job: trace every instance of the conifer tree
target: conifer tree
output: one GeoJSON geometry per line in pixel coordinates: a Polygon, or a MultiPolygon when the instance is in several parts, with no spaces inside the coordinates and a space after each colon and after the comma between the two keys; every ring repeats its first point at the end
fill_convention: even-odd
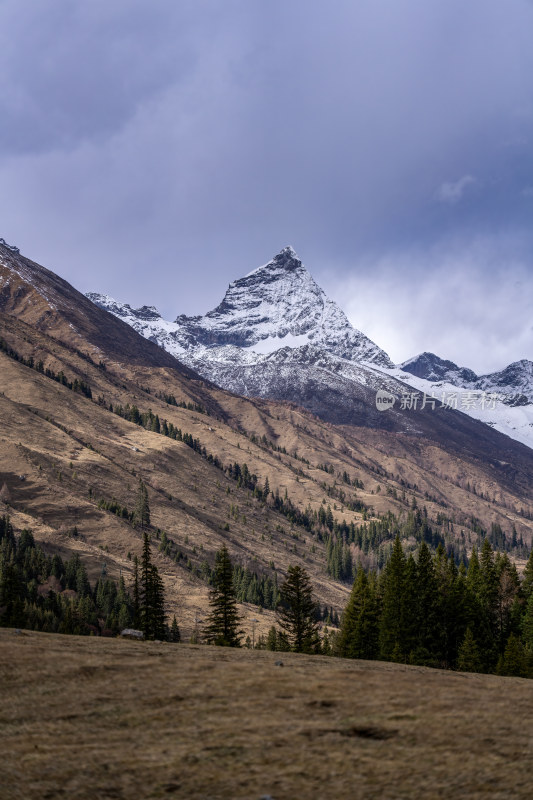
{"type": "Polygon", "coordinates": [[[288,652],[292,649],[287,635],[285,631],[277,631],[277,641],[276,650],[282,652],[288,652]]]}
{"type": "Polygon", "coordinates": [[[427,544],[422,542],[418,555],[416,581],[417,610],[416,621],[417,641],[415,655],[416,663],[435,664],[439,659],[441,647],[440,632],[441,617],[439,611],[439,600],[437,583],[433,561],[427,544]]]}
{"type": "Polygon", "coordinates": [[[524,570],[522,583],[521,584],[521,591],[523,596],[527,602],[533,593],[533,549],[532,549],[525,568],[524,570]]]}
{"type": "Polygon", "coordinates": [[[327,627],[324,630],[321,646],[321,651],[323,655],[331,656],[333,653],[333,649],[331,641],[331,637],[327,627]]]}
{"type": "Polygon", "coordinates": [[[412,663],[427,663],[427,653],[419,646],[420,630],[418,584],[418,569],[414,557],[410,554],[406,562],[405,569],[403,595],[403,643],[398,642],[398,650],[402,655],[399,659],[396,657],[392,660],[405,660],[403,656],[408,657],[412,663]]]}
{"type": "Polygon", "coordinates": [[[152,563],[150,549],[150,541],[148,533],[144,531],[143,540],[143,549],[140,567],[139,606],[140,626],[147,639],[164,639],[166,634],[164,604],[164,591],[162,581],[156,566],[152,563]]]}
{"type": "Polygon", "coordinates": [[[173,618],[169,633],[169,640],[176,643],[181,641],[181,636],[178,624],[174,614],[173,618]]]}
{"type": "Polygon", "coordinates": [[[498,577],[496,569],[493,549],[488,539],[484,538],[482,546],[480,560],[481,578],[480,597],[486,611],[489,615],[494,617],[494,622],[496,622],[496,611],[498,591],[498,577]]]}
{"type": "Polygon", "coordinates": [[[134,512],[134,522],[142,529],[150,526],[150,513],[148,493],[147,488],[142,479],[139,479],[136,501],[134,512]]]}
{"type": "Polygon", "coordinates": [[[139,562],[136,554],[134,557],[134,568],[133,591],[133,621],[136,628],[141,625],[140,606],[139,574],[139,562]]]}
{"type": "Polygon", "coordinates": [[[533,654],[533,592],[529,597],[521,622],[521,631],[524,644],[529,653],[533,654]]]}
{"type": "Polygon", "coordinates": [[[271,626],[268,633],[266,641],[266,649],[270,651],[276,651],[277,647],[277,632],[275,626],[271,626]]]}
{"type": "Polygon", "coordinates": [[[0,490],[0,502],[4,503],[5,505],[9,505],[9,504],[11,500],[11,496],[6,482],[5,481],[0,490]]]}
{"type": "Polygon", "coordinates": [[[509,676],[523,677],[527,677],[526,656],[523,645],[518,637],[511,633],[507,642],[503,656],[500,656],[496,670],[497,674],[509,676]]]}
{"type": "Polygon", "coordinates": [[[291,649],[297,652],[305,652],[310,653],[317,650],[320,645],[318,633],[317,608],[312,595],[312,588],[308,574],[305,569],[297,565],[288,567],[287,578],[280,588],[280,600],[276,612],[278,621],[282,629],[286,633],[291,649]]]}
{"type": "Polygon", "coordinates": [[[0,625],[8,627],[16,627],[24,625],[24,612],[23,589],[21,570],[18,564],[14,561],[9,560],[4,563],[3,568],[0,572],[0,625]]]}
{"type": "Polygon", "coordinates": [[[469,601],[466,583],[466,570],[463,563],[458,571],[453,557],[450,557],[448,566],[447,575],[444,583],[437,572],[438,588],[441,599],[440,606],[443,619],[443,660],[446,667],[452,667],[456,662],[459,648],[463,640],[470,617],[469,616],[469,601]]]}
{"type": "Polygon", "coordinates": [[[501,651],[504,642],[506,642],[511,632],[518,633],[520,624],[521,604],[519,597],[520,581],[516,567],[510,560],[508,554],[498,554],[495,563],[497,582],[496,609],[496,620],[498,643],[501,651]]]}
{"type": "Polygon", "coordinates": [[[457,666],[459,670],[469,672],[481,672],[482,666],[479,650],[470,627],[468,627],[463,640],[459,648],[457,666]]]}
{"type": "Polygon", "coordinates": [[[242,632],[239,627],[240,619],[233,584],[233,568],[227,549],[225,545],[216,553],[216,560],[212,578],[213,585],[210,591],[209,603],[211,610],[209,614],[205,631],[205,638],[216,645],[235,647],[241,647],[241,636],[242,632]]]}
{"type": "Polygon", "coordinates": [[[382,612],[380,622],[380,656],[385,660],[399,660],[406,656],[406,636],[405,613],[406,585],[406,561],[400,539],[397,534],[394,542],[392,552],[383,574],[383,597],[382,612]]]}
{"type": "Polygon", "coordinates": [[[359,563],[356,576],[349,600],[342,617],[341,628],[337,642],[337,649],[340,656],[351,658],[373,659],[378,657],[379,650],[379,609],[376,595],[375,578],[373,574],[370,580],[359,563]]]}
{"type": "Polygon", "coordinates": [[[474,545],[468,566],[467,579],[468,584],[471,590],[476,596],[480,594],[482,582],[481,569],[477,549],[474,545]]]}
{"type": "Polygon", "coordinates": [[[466,580],[466,597],[467,623],[475,633],[482,663],[483,671],[491,672],[495,665],[497,656],[497,649],[495,640],[496,622],[495,608],[497,593],[497,578],[494,568],[492,548],[483,544],[482,564],[479,559],[476,547],[473,548],[468,568],[466,580]]]}

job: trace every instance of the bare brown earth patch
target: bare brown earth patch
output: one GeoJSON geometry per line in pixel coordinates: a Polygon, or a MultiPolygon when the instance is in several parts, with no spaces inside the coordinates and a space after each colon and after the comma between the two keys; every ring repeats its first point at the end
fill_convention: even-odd
{"type": "Polygon", "coordinates": [[[0,633],[0,783],[2,800],[69,798],[73,800],[158,798],[163,797],[251,800],[269,795],[273,800],[367,798],[530,798],[533,761],[533,693],[527,680],[448,672],[384,663],[193,646],[70,637],[2,629],[0,633]]]}
{"type": "MultiPolygon", "coordinates": [[[[478,540],[477,525],[489,530],[497,522],[510,537],[513,527],[527,545],[533,538],[533,452],[480,426],[473,432],[460,417],[456,434],[437,426],[431,435],[331,424],[291,404],[241,398],[207,383],[45,269],[7,251],[0,267],[0,336],[27,364],[0,352],[0,492],[5,485],[9,502],[0,502],[0,514],[9,514],[17,532],[28,527],[42,547],[67,559],[75,550],[87,565],[91,582],[105,572],[115,580],[122,574],[131,586],[133,556],[141,551],[141,532],[101,502],[114,500],[129,511],[134,508],[139,476],[148,487],[152,521],[153,556],[165,583],[167,619],[176,614],[183,637],[188,638],[207,610],[208,588],[201,574],[205,561],[212,567],[216,551],[225,543],[235,564],[281,582],[290,563],[307,569],[318,601],[341,613],[350,589],[327,573],[325,534],[299,527],[273,508],[272,497],[264,504],[187,445],[137,426],[109,410],[128,405],[152,412],[193,437],[226,467],[237,462],[258,476],[258,485],[287,496],[299,511],[331,508],[334,518],[358,526],[390,511],[403,525],[414,507],[426,510],[432,530],[467,552],[478,540]],[[91,386],[92,401],[26,365],[42,361],[44,369],[91,386]],[[158,528],[173,544],[170,553],[159,546],[158,528]],[[179,405],[165,401],[172,395],[179,405]]],[[[266,634],[274,619],[272,612],[244,603],[244,633],[252,637],[266,634]]],[[[351,544],[352,559],[375,567],[377,555],[351,544]]]]}

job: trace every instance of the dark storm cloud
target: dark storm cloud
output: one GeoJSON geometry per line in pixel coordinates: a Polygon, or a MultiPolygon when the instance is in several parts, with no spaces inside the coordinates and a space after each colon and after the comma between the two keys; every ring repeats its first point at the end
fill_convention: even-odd
{"type": "MultiPolygon", "coordinates": [[[[509,284],[528,278],[532,270],[533,154],[533,6],[525,0],[437,0],[368,0],[241,2],[80,2],[48,0],[28,5],[10,0],[0,5],[0,234],[83,289],[104,291],[135,304],[155,303],[166,316],[205,311],[219,300],[229,281],[264,262],[285,244],[292,243],[316,278],[351,310],[354,323],[363,327],[356,298],[364,294],[387,314],[397,292],[416,309],[416,319],[431,323],[433,312],[424,306],[423,286],[439,286],[440,307],[458,310],[456,274],[481,306],[472,323],[483,331],[483,301],[494,302],[488,286],[507,272],[509,284]]],[[[401,326],[378,342],[404,358],[425,347],[421,322],[414,337],[401,326]]],[[[518,349],[532,344],[531,339],[513,336],[504,324],[498,357],[509,360],[533,354],[518,349]]],[[[431,339],[444,357],[451,339],[431,339]]],[[[489,313],[491,331],[500,323],[489,313]]],[[[477,364],[466,351],[463,363],[477,364]]]]}
{"type": "MultiPolygon", "coordinates": [[[[84,140],[102,140],[125,125],[137,108],[190,68],[194,62],[190,48],[182,35],[179,48],[172,47],[173,37],[179,35],[181,23],[190,23],[185,14],[174,13],[169,17],[158,4],[117,0],[110,4],[95,0],[89,3],[60,0],[47,0],[36,4],[5,2],[1,11],[2,19],[0,61],[3,76],[0,109],[4,122],[0,132],[1,155],[43,152],[74,147],[84,140]]],[[[194,22],[190,33],[194,35],[194,22]]]]}

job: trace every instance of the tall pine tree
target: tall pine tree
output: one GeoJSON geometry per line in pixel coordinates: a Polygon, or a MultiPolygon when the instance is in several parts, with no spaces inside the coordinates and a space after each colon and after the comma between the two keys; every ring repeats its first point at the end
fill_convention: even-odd
{"type": "Polygon", "coordinates": [[[361,565],[359,565],[350,597],[342,618],[341,627],[337,644],[337,650],[339,655],[350,658],[373,659],[377,658],[379,653],[379,605],[377,595],[375,575],[373,572],[368,578],[361,565]]]}
{"type": "Polygon", "coordinates": [[[442,642],[441,629],[442,618],[440,613],[438,589],[433,560],[427,544],[422,542],[418,555],[416,584],[417,606],[417,641],[413,661],[428,665],[436,665],[441,657],[442,642]]]}
{"type": "Polygon", "coordinates": [[[214,571],[212,577],[213,585],[210,591],[209,605],[211,610],[209,614],[205,631],[205,639],[217,645],[235,647],[241,646],[241,636],[242,632],[239,628],[240,619],[233,584],[233,567],[225,544],[217,553],[214,571]]]}
{"type": "Polygon", "coordinates": [[[383,660],[402,660],[406,657],[407,643],[407,637],[405,613],[406,597],[406,560],[399,536],[397,535],[394,542],[392,552],[383,574],[383,597],[382,612],[380,622],[380,655],[383,660]]]}
{"type": "Polygon", "coordinates": [[[166,631],[164,605],[164,587],[157,568],[151,561],[150,543],[149,534],[145,531],[143,537],[143,550],[140,564],[139,589],[139,607],[140,627],[147,639],[162,639],[166,637],[166,631]]]}
{"type": "Polygon", "coordinates": [[[278,621],[282,629],[287,635],[292,650],[296,652],[316,652],[320,646],[316,608],[316,604],[312,595],[312,588],[308,574],[305,569],[299,566],[289,566],[286,580],[280,588],[280,600],[276,612],[278,621]]]}
{"type": "Polygon", "coordinates": [[[136,501],[134,511],[134,522],[143,530],[150,526],[150,513],[148,493],[147,488],[142,479],[139,479],[139,483],[137,491],[136,501]]]}

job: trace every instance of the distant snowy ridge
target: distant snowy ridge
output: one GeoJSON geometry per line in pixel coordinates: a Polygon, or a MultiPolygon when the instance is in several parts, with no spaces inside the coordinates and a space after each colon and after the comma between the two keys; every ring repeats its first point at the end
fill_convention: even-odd
{"type": "Polygon", "coordinates": [[[424,402],[430,405],[430,398],[435,398],[435,408],[443,407],[460,411],[482,422],[529,447],[533,448],[533,403],[513,403],[513,388],[500,385],[494,388],[488,385],[475,387],[461,386],[446,380],[433,381],[416,376],[397,368],[383,370],[384,374],[410,385],[413,391],[396,395],[399,403],[416,404],[420,409],[424,402]]]}
{"type": "Polygon", "coordinates": [[[0,245],[4,246],[4,247],[13,252],[19,254],[20,252],[19,248],[13,245],[9,245],[3,238],[0,238],[0,245]]]}
{"type": "Polygon", "coordinates": [[[476,375],[471,369],[459,367],[451,361],[446,361],[431,353],[425,352],[397,366],[398,369],[431,382],[438,383],[442,381],[451,384],[457,388],[503,394],[508,405],[527,405],[533,403],[533,361],[524,359],[511,364],[501,371],[481,376],[476,375]]]}
{"type": "MultiPolygon", "coordinates": [[[[360,331],[353,327],[340,307],[328,298],[300,261],[292,247],[285,247],[270,261],[230,284],[222,301],[217,307],[203,316],[178,316],[174,322],[164,320],[154,306],[145,306],[135,309],[106,295],[91,293],[87,295],[93,302],[124,320],[145,337],[157,343],[199,374],[224,388],[239,394],[294,401],[321,415],[326,404],[331,419],[339,412],[339,421],[349,421],[366,404],[367,409],[378,389],[389,391],[399,399],[412,389],[429,395],[441,391],[499,391],[506,401],[494,400],[494,408],[473,408],[472,404],[456,405],[458,409],[533,448],[533,363],[526,361],[518,362],[497,373],[479,377],[472,371],[427,352],[396,367],[386,353],[360,331]]],[[[413,414],[412,430],[417,428],[413,414]]]]}

